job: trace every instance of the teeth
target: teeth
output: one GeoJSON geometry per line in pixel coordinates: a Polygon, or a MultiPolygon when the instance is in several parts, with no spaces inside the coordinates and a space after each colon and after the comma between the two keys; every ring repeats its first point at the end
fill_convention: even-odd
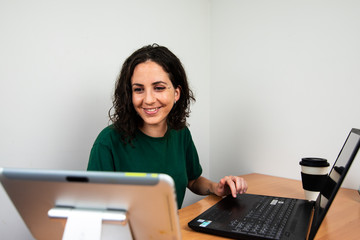
{"type": "Polygon", "coordinates": [[[150,109],[146,109],[146,111],[150,112],[154,112],[159,108],[154,108],[150,109]]]}

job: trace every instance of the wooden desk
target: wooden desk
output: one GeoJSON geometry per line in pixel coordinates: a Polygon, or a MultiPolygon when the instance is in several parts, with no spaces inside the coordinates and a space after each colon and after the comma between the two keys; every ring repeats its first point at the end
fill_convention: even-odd
{"type": "MultiPolygon", "coordinates": [[[[325,218],[315,238],[317,240],[335,240],[342,239],[351,240],[360,239],[360,196],[356,190],[346,189],[342,188],[338,193],[325,218]]],[[[301,181],[283,178],[260,174],[252,173],[254,174],[242,175],[247,181],[249,186],[248,193],[266,195],[280,196],[294,198],[304,198],[304,193],[302,187],[301,181]]],[[[179,210],[179,216],[183,240],[196,239],[205,239],[209,240],[216,239],[226,239],[217,236],[196,232],[188,227],[188,222],[220,200],[222,198],[211,195],[195,203],[179,210]]]]}

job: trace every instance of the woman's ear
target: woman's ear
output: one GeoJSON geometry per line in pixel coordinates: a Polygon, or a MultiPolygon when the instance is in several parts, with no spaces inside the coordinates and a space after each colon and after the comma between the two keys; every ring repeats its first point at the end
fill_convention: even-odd
{"type": "Polygon", "coordinates": [[[180,94],[181,92],[180,87],[177,87],[175,90],[175,102],[177,102],[180,98],[180,94]]]}

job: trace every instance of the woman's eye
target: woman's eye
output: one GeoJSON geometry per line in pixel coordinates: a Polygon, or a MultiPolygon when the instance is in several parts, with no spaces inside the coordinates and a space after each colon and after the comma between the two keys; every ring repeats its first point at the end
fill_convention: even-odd
{"type": "Polygon", "coordinates": [[[154,87],[155,91],[163,91],[167,88],[164,86],[156,86],[154,87]]]}
{"type": "Polygon", "coordinates": [[[133,92],[138,93],[142,93],[143,91],[143,89],[141,88],[135,88],[134,87],[133,92]]]}

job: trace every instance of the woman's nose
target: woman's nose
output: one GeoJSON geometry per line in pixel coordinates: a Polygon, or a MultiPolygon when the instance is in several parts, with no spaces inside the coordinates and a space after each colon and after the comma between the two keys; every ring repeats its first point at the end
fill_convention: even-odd
{"type": "Polygon", "coordinates": [[[153,91],[146,91],[145,93],[144,100],[146,104],[153,104],[156,100],[155,93],[154,95],[153,91]]]}

